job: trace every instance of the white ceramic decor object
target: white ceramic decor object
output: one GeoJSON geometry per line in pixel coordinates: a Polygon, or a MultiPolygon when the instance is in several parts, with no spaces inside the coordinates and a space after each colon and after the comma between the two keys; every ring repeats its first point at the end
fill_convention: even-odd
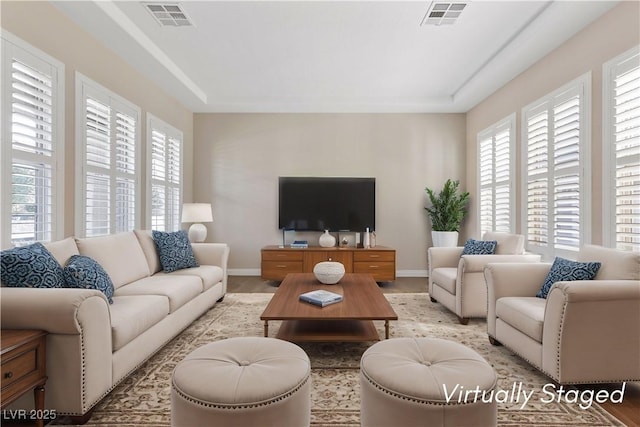
{"type": "Polygon", "coordinates": [[[344,265],[338,262],[332,261],[327,261],[318,263],[314,267],[313,272],[317,280],[324,284],[335,284],[339,282],[345,274],[345,269],[344,265]]]}
{"type": "Polygon", "coordinates": [[[325,230],[323,234],[320,236],[319,241],[319,245],[322,247],[334,247],[336,243],[336,238],[332,235],[330,234],[328,230],[325,230]]]}

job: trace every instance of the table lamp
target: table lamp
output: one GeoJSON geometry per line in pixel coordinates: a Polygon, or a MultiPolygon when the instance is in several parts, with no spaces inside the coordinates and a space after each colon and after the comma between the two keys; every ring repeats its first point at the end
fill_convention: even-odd
{"type": "Polygon", "coordinates": [[[182,223],[192,223],[189,229],[188,234],[189,240],[192,242],[204,242],[207,235],[207,228],[201,223],[206,222],[213,222],[211,203],[184,203],[182,211],[182,223]]]}

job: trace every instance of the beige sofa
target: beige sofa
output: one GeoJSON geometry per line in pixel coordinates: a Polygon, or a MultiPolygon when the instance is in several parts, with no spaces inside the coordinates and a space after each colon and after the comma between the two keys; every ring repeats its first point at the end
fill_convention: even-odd
{"type": "Polygon", "coordinates": [[[558,383],[586,383],[636,381],[640,380],[640,254],[615,250],[596,246],[585,246],[579,251],[578,262],[600,262],[601,266],[594,280],[555,282],[545,300],[535,296],[545,280],[551,265],[547,263],[527,264],[489,264],[485,270],[488,287],[489,299],[487,324],[490,341],[496,345],[502,343],[558,383]]]}
{"type": "MultiPolygon", "coordinates": [[[[168,274],[161,271],[160,261],[150,231],[136,231],[107,236],[82,239],[69,238],[45,245],[63,267],[73,254],[87,255],[96,260],[110,276],[115,288],[113,304],[109,304],[104,294],[96,290],[80,289],[4,288],[0,290],[1,325],[3,329],[42,329],[48,331],[46,353],[47,375],[45,408],[56,411],[57,415],[83,416],[112,389],[185,328],[224,297],[226,292],[228,248],[227,244],[201,243],[192,245],[199,267],[180,270],[168,274]]],[[[33,396],[28,394],[11,406],[18,408],[33,408],[33,396]]]]}
{"type": "Polygon", "coordinates": [[[524,236],[515,234],[494,232],[486,232],[481,240],[497,241],[495,253],[491,255],[462,255],[464,247],[429,247],[428,252],[429,274],[429,294],[432,302],[439,302],[457,315],[461,324],[467,324],[470,317],[487,317],[487,290],[483,271],[485,266],[491,262],[537,262],[541,260],[540,255],[524,254],[524,236]]]}

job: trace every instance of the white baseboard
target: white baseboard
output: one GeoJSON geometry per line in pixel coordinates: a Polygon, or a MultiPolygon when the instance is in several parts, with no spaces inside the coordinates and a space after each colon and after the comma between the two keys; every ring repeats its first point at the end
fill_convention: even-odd
{"type": "MultiPolygon", "coordinates": [[[[233,276],[261,276],[261,269],[228,269],[228,275],[233,276]]],[[[396,277],[428,277],[428,270],[396,270],[396,277]]]]}

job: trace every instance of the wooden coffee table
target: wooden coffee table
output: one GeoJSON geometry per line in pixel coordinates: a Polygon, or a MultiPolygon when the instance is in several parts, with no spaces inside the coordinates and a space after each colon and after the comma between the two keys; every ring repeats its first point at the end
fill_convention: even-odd
{"type": "Polygon", "coordinates": [[[297,342],[306,341],[376,341],[380,339],[373,320],[383,320],[385,325],[385,338],[389,338],[389,321],[398,319],[397,315],[370,274],[346,274],[337,285],[324,285],[317,280],[312,273],[290,273],[284,279],[260,317],[264,322],[264,336],[268,337],[268,322],[272,320],[283,320],[282,324],[276,337],[284,340],[297,342]],[[319,307],[299,300],[299,294],[318,289],[323,289],[343,295],[343,301],[324,307],[319,307]]]}

